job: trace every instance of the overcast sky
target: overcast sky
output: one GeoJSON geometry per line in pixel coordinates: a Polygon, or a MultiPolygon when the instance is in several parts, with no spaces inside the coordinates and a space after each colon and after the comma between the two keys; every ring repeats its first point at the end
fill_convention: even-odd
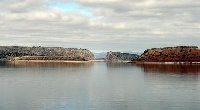
{"type": "Polygon", "coordinates": [[[195,45],[200,46],[200,0],[0,0],[0,45],[14,45],[37,46],[56,46],[67,47],[86,48],[94,52],[107,51],[111,50],[114,51],[143,51],[148,48],[169,46],[186,45],[195,45]]]}

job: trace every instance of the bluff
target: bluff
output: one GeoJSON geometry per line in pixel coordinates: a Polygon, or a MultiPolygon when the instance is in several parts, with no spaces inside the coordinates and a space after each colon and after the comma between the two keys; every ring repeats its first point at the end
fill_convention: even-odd
{"type": "Polygon", "coordinates": [[[131,54],[127,53],[115,52],[110,51],[109,53],[108,51],[105,59],[107,61],[117,62],[126,61],[131,61],[137,58],[139,56],[136,54],[131,54]]]}
{"type": "Polygon", "coordinates": [[[0,46],[0,59],[12,59],[18,57],[17,59],[20,60],[73,60],[84,61],[91,60],[95,59],[94,56],[89,50],[85,49],[71,48],[53,47],[31,47],[13,46],[0,46]]]}
{"type": "Polygon", "coordinates": [[[136,59],[132,61],[134,62],[200,62],[200,49],[196,46],[178,46],[176,47],[172,47],[158,48],[154,48],[145,50],[143,54],[136,59]]]}

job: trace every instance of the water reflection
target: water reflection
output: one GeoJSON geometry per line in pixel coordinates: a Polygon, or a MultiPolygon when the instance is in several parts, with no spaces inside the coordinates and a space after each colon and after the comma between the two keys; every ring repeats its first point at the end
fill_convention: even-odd
{"type": "Polygon", "coordinates": [[[132,64],[124,62],[123,64],[123,62],[115,63],[111,62],[107,62],[106,65],[108,68],[119,68],[132,66],[132,64]]]}
{"type": "Polygon", "coordinates": [[[198,110],[200,107],[200,82],[198,74],[165,74],[170,72],[172,73],[187,72],[198,73],[200,69],[192,70],[200,67],[197,65],[175,65],[139,65],[124,63],[106,63],[102,62],[88,63],[60,63],[56,62],[52,63],[48,62],[43,63],[27,62],[11,64],[11,62],[0,62],[0,110],[13,110],[17,109],[22,110],[34,109],[55,110],[97,110],[154,110],[198,110]],[[20,68],[11,67],[7,68],[10,64],[20,68]],[[49,67],[56,67],[50,70],[49,67]],[[154,73],[156,74],[149,74],[146,72],[154,73]],[[183,67],[187,68],[185,71],[183,67]]]}
{"type": "Polygon", "coordinates": [[[93,66],[93,63],[91,62],[77,62],[73,63],[69,62],[30,62],[26,61],[28,62],[24,62],[18,61],[20,62],[15,61],[17,62],[4,61],[0,61],[0,68],[9,67],[16,67],[14,68],[23,67],[44,67],[59,68],[75,68],[80,67],[89,68],[93,66]]]}
{"type": "Polygon", "coordinates": [[[136,66],[141,67],[144,72],[149,73],[168,73],[183,74],[189,74],[187,73],[194,74],[199,74],[200,72],[200,65],[198,64],[136,64],[136,66]]]}

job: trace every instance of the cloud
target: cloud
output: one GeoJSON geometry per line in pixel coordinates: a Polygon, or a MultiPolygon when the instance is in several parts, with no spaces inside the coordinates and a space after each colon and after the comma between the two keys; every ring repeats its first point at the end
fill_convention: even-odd
{"type": "Polygon", "coordinates": [[[50,46],[75,47],[88,49],[98,51],[100,50],[105,51],[113,50],[120,51],[142,51],[147,48],[168,46],[185,45],[195,45],[199,46],[200,38],[200,30],[200,4],[199,0],[167,0],[169,1],[161,0],[55,0],[1,0],[0,5],[0,43],[3,45],[26,45],[31,46],[35,45],[50,46]]]}

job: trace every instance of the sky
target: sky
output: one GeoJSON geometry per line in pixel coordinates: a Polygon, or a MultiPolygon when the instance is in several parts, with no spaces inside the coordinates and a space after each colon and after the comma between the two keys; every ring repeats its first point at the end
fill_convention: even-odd
{"type": "Polygon", "coordinates": [[[0,0],[0,45],[13,46],[46,46],[55,47],[78,48],[85,48],[90,50],[93,52],[122,51],[141,52],[149,48],[164,47],[186,45],[191,45],[200,46],[200,0],[0,0]]]}

